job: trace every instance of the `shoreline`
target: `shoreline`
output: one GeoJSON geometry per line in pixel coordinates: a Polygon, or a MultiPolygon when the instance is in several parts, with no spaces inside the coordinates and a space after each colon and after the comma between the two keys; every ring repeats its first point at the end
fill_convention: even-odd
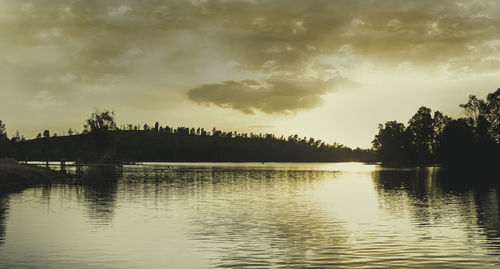
{"type": "Polygon", "coordinates": [[[37,186],[38,185],[62,182],[66,176],[48,168],[30,165],[20,164],[15,159],[0,159],[0,196],[6,194],[18,192],[28,188],[37,186]]]}

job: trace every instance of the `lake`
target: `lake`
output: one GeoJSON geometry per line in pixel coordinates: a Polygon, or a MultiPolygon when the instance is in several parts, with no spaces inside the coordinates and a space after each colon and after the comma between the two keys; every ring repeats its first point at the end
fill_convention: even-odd
{"type": "Polygon", "coordinates": [[[33,188],[0,198],[0,268],[301,268],[385,268],[389,267],[414,268],[498,268],[500,264],[500,195],[498,186],[473,183],[481,180],[482,175],[446,172],[439,168],[418,168],[396,169],[358,163],[247,163],[241,164],[177,163],[145,163],[140,165],[98,168],[86,167],[83,175],[89,180],[83,185],[56,185],[33,188]]]}

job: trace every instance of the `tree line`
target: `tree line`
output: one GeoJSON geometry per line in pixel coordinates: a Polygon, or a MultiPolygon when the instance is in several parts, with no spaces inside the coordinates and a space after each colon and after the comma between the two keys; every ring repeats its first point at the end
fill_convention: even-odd
{"type": "Polygon", "coordinates": [[[139,125],[125,124],[118,127],[115,121],[115,113],[109,110],[101,111],[96,110],[84,123],[83,130],[80,134],[68,132],[65,136],[50,135],[49,130],[45,130],[43,135],[39,134],[36,139],[4,140],[9,144],[7,149],[8,155],[19,160],[76,160],[84,162],[131,161],[229,161],[233,162],[254,161],[262,162],[277,161],[297,162],[356,161],[375,161],[375,155],[372,150],[359,148],[353,149],[337,143],[329,144],[323,141],[294,135],[277,137],[273,134],[238,133],[234,131],[226,132],[214,128],[210,131],[200,128],[177,127],[163,126],[157,122],[153,125],[139,125]]]}
{"type": "Polygon", "coordinates": [[[436,164],[448,166],[475,165],[497,165],[500,161],[500,89],[488,94],[484,101],[471,94],[465,104],[461,104],[465,117],[454,119],[438,111],[433,112],[423,105],[409,120],[407,124],[395,121],[389,121],[379,125],[378,132],[372,142],[373,149],[353,149],[337,143],[329,144],[323,141],[294,135],[277,137],[273,134],[263,134],[227,132],[214,128],[210,131],[202,128],[174,127],[164,126],[157,122],[151,126],[147,124],[140,125],[126,124],[117,127],[114,112],[108,110],[102,111],[97,110],[85,121],[81,134],[69,129],[68,135],[58,136],[45,129],[36,139],[27,140],[17,132],[11,139],[7,138],[5,125],[0,119],[0,156],[16,158],[20,160],[78,160],[94,162],[99,161],[211,161],[317,161],[381,161],[386,164],[407,165],[432,165],[436,164]]]}
{"type": "Polygon", "coordinates": [[[455,119],[449,117],[438,111],[432,113],[431,109],[423,106],[410,118],[407,125],[396,121],[390,121],[379,125],[378,132],[372,142],[374,150],[376,150],[381,161],[392,164],[440,164],[448,166],[479,165],[498,165],[500,160],[500,88],[494,92],[487,95],[485,100],[478,98],[474,95],[470,95],[468,101],[460,105],[466,117],[455,119]]]}

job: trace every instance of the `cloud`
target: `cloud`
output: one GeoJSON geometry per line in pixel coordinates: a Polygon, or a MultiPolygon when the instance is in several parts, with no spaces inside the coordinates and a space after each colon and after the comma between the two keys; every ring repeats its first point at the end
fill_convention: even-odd
{"type": "Polygon", "coordinates": [[[196,88],[189,92],[188,98],[197,102],[232,108],[245,112],[288,113],[310,109],[321,104],[321,97],[329,90],[318,91],[307,87],[328,88],[324,85],[317,85],[311,81],[327,81],[340,75],[348,77],[353,68],[365,62],[375,65],[394,65],[407,63],[431,73],[443,69],[452,74],[473,74],[497,72],[500,65],[500,3],[495,0],[472,0],[468,1],[440,0],[401,1],[397,0],[272,0],[169,0],[71,0],[0,0],[0,70],[7,69],[16,76],[0,75],[10,85],[3,85],[26,96],[51,96],[62,103],[67,99],[83,96],[91,89],[105,89],[127,104],[126,96],[152,95],[144,89],[151,89],[155,95],[166,100],[173,92],[182,93],[185,88],[196,88]],[[256,79],[264,77],[294,77],[293,84],[281,81],[256,79]],[[332,57],[346,64],[333,69],[325,69],[332,57]],[[245,96],[246,100],[239,100],[228,88],[245,96]]]}
{"type": "MultiPolygon", "coordinates": [[[[221,60],[235,60],[244,68],[260,72],[299,72],[318,57],[341,54],[347,47],[349,54],[378,62],[411,62],[428,65],[453,62],[459,59],[466,59],[472,71],[479,61],[500,53],[499,44],[492,42],[500,40],[500,4],[493,0],[476,0],[463,2],[452,0],[432,0],[410,1],[388,0],[310,0],[276,0],[272,1],[252,0],[190,0],[139,0],[118,1],[76,0],[72,1],[54,0],[27,1],[19,0],[4,0],[0,11],[1,37],[13,46],[54,46],[68,57],[69,67],[92,77],[105,73],[123,73],[131,70],[114,65],[114,60],[133,48],[144,51],[168,50],[188,34],[221,60]]],[[[181,53],[181,57],[187,58],[196,57],[199,46],[193,45],[186,47],[191,53],[181,53]]],[[[168,57],[175,57],[176,50],[170,50],[168,57]]]]}
{"type": "Polygon", "coordinates": [[[394,0],[374,1],[291,1],[239,1],[240,6],[232,5],[222,5],[223,1],[218,1],[219,5],[208,6],[209,13],[215,18],[225,18],[218,22],[219,29],[213,33],[216,39],[228,44],[225,48],[246,67],[269,72],[299,72],[308,64],[317,60],[319,56],[341,54],[340,50],[344,49],[348,55],[380,63],[397,64],[405,61],[424,66],[445,65],[460,59],[467,59],[465,63],[473,73],[478,66],[477,61],[481,61],[494,54],[498,56],[500,52],[499,44],[488,46],[491,41],[500,39],[500,33],[497,29],[500,25],[500,8],[497,1],[470,1],[463,4],[452,0],[436,1],[398,1],[394,0]],[[477,50],[471,51],[469,46],[474,46],[477,50]]]}
{"type": "Polygon", "coordinates": [[[249,128],[256,129],[265,129],[274,128],[277,126],[271,125],[251,125],[253,126],[249,126],[249,128]]]}
{"type": "Polygon", "coordinates": [[[224,108],[229,108],[237,110],[247,114],[253,114],[257,111],[268,113],[279,113],[290,114],[302,110],[308,110],[316,107],[322,103],[322,96],[332,92],[344,85],[354,83],[342,77],[324,81],[317,79],[302,79],[278,77],[274,77],[263,81],[250,80],[236,81],[225,81],[221,83],[207,84],[191,89],[188,93],[189,98],[193,101],[201,104],[208,105],[212,104],[224,108]]]}

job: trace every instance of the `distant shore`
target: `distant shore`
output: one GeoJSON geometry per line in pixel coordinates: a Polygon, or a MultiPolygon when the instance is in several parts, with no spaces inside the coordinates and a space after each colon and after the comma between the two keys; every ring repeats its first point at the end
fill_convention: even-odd
{"type": "Polygon", "coordinates": [[[21,191],[28,188],[43,184],[47,184],[60,182],[66,177],[59,173],[48,168],[19,164],[15,159],[0,159],[0,195],[21,191]]]}

